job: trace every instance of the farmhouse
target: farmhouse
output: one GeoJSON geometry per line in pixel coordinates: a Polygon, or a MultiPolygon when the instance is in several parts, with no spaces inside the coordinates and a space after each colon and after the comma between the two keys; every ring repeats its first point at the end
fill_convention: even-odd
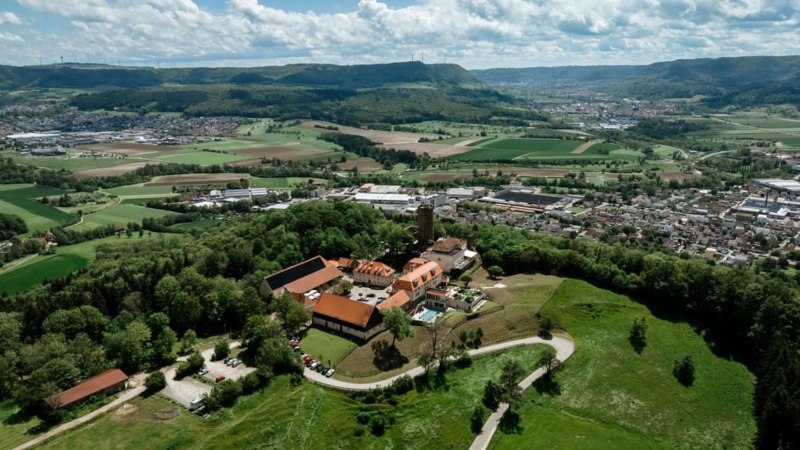
{"type": "Polygon", "coordinates": [[[85,399],[93,395],[100,393],[106,394],[115,393],[124,390],[127,386],[128,377],[125,373],[118,369],[110,369],[94,377],[80,383],[71,388],[47,398],[45,401],[54,409],[65,407],[85,399]]]}
{"type": "Polygon", "coordinates": [[[443,272],[438,263],[415,258],[409,262],[406,266],[409,270],[395,281],[392,286],[393,293],[400,291],[405,291],[413,302],[415,302],[423,297],[428,289],[439,286],[444,281],[443,272]]]}
{"type": "Polygon", "coordinates": [[[453,270],[463,270],[471,265],[477,258],[477,253],[467,250],[466,242],[456,238],[448,237],[450,238],[441,238],[438,240],[423,253],[421,254],[421,258],[427,261],[436,261],[445,273],[449,273],[453,270]]]}
{"type": "Polygon", "coordinates": [[[375,306],[357,301],[333,294],[323,293],[316,305],[312,308],[313,323],[322,327],[337,331],[362,339],[367,340],[385,329],[382,316],[375,306]]]}
{"type": "Polygon", "coordinates": [[[395,269],[383,263],[376,261],[362,261],[353,271],[353,278],[356,283],[387,288],[394,281],[395,269]]]}
{"type": "Polygon", "coordinates": [[[330,288],[335,282],[343,277],[343,273],[337,268],[337,264],[326,260],[322,256],[317,256],[268,276],[264,278],[259,288],[259,292],[262,296],[279,295],[285,291],[290,293],[292,298],[308,307],[312,306],[320,299],[321,293],[330,288]]]}

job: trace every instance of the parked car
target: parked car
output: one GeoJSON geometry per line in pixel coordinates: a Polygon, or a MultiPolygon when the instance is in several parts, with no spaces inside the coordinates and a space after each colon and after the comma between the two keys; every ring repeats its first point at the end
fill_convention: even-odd
{"type": "Polygon", "coordinates": [[[299,342],[297,341],[290,341],[290,346],[295,347],[295,348],[299,346],[299,342]]]}
{"type": "Polygon", "coordinates": [[[223,362],[227,365],[230,360],[234,358],[231,357],[227,357],[225,358],[224,358],[223,362]]]}
{"type": "Polygon", "coordinates": [[[201,376],[207,374],[209,372],[207,368],[203,367],[198,371],[197,375],[201,376]]]}
{"type": "Polygon", "coordinates": [[[327,371],[327,370],[326,366],[322,365],[321,365],[317,367],[316,370],[319,373],[323,373],[327,371]]]}
{"type": "Polygon", "coordinates": [[[335,372],[336,371],[332,368],[325,373],[326,378],[327,377],[331,377],[335,372]]]}
{"type": "Polygon", "coordinates": [[[225,380],[225,376],[218,376],[217,378],[216,376],[215,382],[219,383],[220,382],[224,380],[225,380]]]}
{"type": "Polygon", "coordinates": [[[313,370],[320,365],[320,363],[315,361],[309,365],[309,368],[313,370]]]}
{"type": "Polygon", "coordinates": [[[366,295],[368,296],[366,297],[370,298],[374,298],[376,295],[374,293],[370,293],[366,295]]]}
{"type": "Polygon", "coordinates": [[[231,366],[232,367],[237,367],[243,363],[241,361],[237,359],[231,366]]]}

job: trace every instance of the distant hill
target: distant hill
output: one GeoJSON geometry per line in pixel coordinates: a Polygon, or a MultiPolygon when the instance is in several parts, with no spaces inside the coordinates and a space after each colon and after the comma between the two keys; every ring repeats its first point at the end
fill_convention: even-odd
{"type": "Polygon", "coordinates": [[[456,85],[477,85],[481,83],[462,67],[452,64],[424,64],[420,62],[403,62],[399,63],[347,66],[307,64],[245,68],[153,68],[71,64],[40,66],[0,66],[0,89],[45,88],[132,88],[153,87],[168,84],[190,85],[203,84],[240,84],[244,85],[261,84],[318,87],[330,87],[350,89],[370,88],[412,83],[422,83],[456,85]]]}
{"type": "Polygon", "coordinates": [[[700,95],[711,97],[718,104],[741,97],[757,101],[760,89],[768,89],[771,96],[762,100],[766,103],[784,100],[781,91],[795,89],[800,78],[800,56],[785,56],[781,57],[758,56],[746,57],[680,60],[636,66],[578,66],[475,70],[470,72],[477,78],[490,85],[512,85],[534,89],[553,86],[602,85],[611,91],[644,98],[690,97],[700,95]],[[738,93],[751,93],[742,97],[738,93]]]}

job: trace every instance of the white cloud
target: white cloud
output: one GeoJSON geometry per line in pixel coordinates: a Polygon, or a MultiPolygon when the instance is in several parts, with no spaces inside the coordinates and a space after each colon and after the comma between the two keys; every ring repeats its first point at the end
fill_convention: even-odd
{"type": "MultiPolygon", "coordinates": [[[[796,32],[800,18],[800,5],[794,0],[422,0],[420,4],[394,8],[389,0],[360,0],[351,11],[342,13],[294,12],[268,6],[267,0],[228,0],[222,12],[212,12],[188,0],[16,0],[23,7],[66,25],[53,32],[39,20],[30,27],[10,33],[0,28],[6,42],[13,35],[19,44],[0,55],[0,63],[25,64],[60,53],[68,60],[88,61],[121,60],[127,63],[173,59],[181,65],[255,65],[297,62],[361,63],[405,60],[424,51],[428,62],[440,62],[446,52],[449,61],[472,67],[632,63],[691,57],[738,55],[746,53],[777,54],[800,52],[800,38],[796,32]]],[[[24,19],[10,13],[0,13],[0,26],[23,23],[24,19]]]]}
{"type": "Polygon", "coordinates": [[[0,25],[5,24],[19,25],[23,23],[21,19],[13,13],[9,12],[0,12],[0,25]]]}

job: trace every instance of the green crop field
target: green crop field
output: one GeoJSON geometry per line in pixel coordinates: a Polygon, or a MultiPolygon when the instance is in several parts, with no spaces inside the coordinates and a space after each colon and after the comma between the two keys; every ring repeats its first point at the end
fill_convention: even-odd
{"type": "Polygon", "coordinates": [[[20,216],[26,223],[30,232],[42,231],[60,225],[74,222],[76,217],[47,204],[40,203],[35,199],[47,196],[61,195],[67,191],[54,188],[28,185],[13,185],[17,188],[0,190],[0,211],[20,216]]]}
{"type": "Polygon", "coordinates": [[[145,218],[157,218],[174,214],[173,212],[163,210],[148,208],[140,205],[130,204],[118,204],[98,211],[91,214],[84,215],[83,222],[70,228],[74,230],[79,231],[91,229],[106,225],[125,225],[130,222],[140,223],[145,218]]]}
{"type": "Polygon", "coordinates": [[[335,365],[357,346],[355,343],[347,339],[313,328],[308,330],[307,334],[301,339],[300,345],[304,352],[310,355],[328,365],[335,365]]]}
{"type": "Polygon", "coordinates": [[[557,377],[561,394],[539,394],[535,388],[525,392],[525,405],[520,409],[522,430],[520,434],[497,433],[492,447],[502,449],[539,448],[585,449],[591,448],[750,448],[756,425],[751,414],[754,377],[742,364],[715,356],[704,341],[688,324],[671,322],[654,317],[647,308],[621,295],[597,288],[579,280],[566,280],[540,312],[571,333],[576,341],[576,352],[557,377]],[[696,380],[692,387],[684,387],[672,375],[673,362],[689,354],[695,360],[696,380]],[[647,320],[647,345],[641,355],[635,353],[627,339],[632,322],[638,316],[647,320]]]}
{"type": "Polygon", "coordinates": [[[53,279],[63,277],[88,265],[89,260],[81,256],[67,252],[62,252],[57,254],[45,256],[31,264],[22,265],[6,273],[0,273],[0,291],[9,294],[14,294],[25,291],[47,279],[53,279]]]}
{"type": "Polygon", "coordinates": [[[546,159],[565,159],[569,160],[582,159],[635,159],[642,156],[641,153],[628,150],[621,150],[618,145],[603,143],[594,144],[582,153],[571,153],[584,143],[580,141],[556,139],[542,139],[502,138],[473,143],[474,149],[465,153],[451,156],[448,159],[461,161],[476,160],[484,161],[493,160],[500,160],[523,159],[529,160],[546,159]]]}
{"type": "Polygon", "coordinates": [[[124,197],[142,197],[154,196],[161,197],[172,194],[172,186],[167,185],[159,186],[144,186],[144,182],[139,184],[127,185],[107,189],[103,189],[103,191],[113,195],[124,197]]]}
{"type": "Polygon", "coordinates": [[[65,157],[16,157],[15,155],[14,160],[17,164],[33,166],[57,170],[62,170],[77,171],[90,169],[110,167],[137,162],[137,160],[117,158],[87,158],[65,157]]]}

